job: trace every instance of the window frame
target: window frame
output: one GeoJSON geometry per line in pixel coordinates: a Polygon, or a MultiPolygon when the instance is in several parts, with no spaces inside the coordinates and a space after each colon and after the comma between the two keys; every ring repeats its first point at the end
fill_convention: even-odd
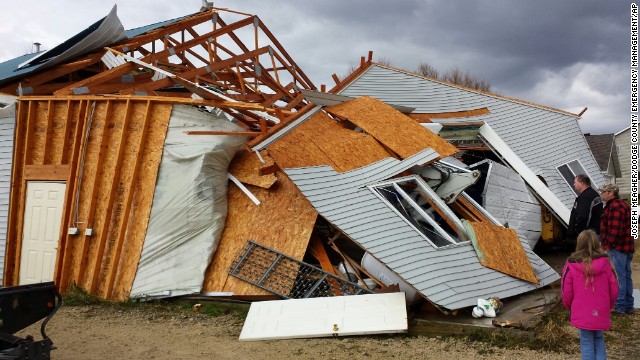
{"type": "MultiPolygon", "coordinates": [[[[444,239],[451,243],[444,245],[437,245],[425,234],[419,229],[397,209],[379,192],[378,188],[393,186],[398,192],[398,189],[408,196],[399,195],[402,199],[408,202],[410,206],[424,218],[423,214],[425,210],[418,204],[403,190],[399,186],[399,184],[411,181],[417,181],[421,186],[429,187],[424,180],[417,175],[411,175],[403,177],[397,178],[371,184],[366,187],[386,206],[391,210],[405,222],[414,229],[416,233],[428,242],[435,250],[439,250],[468,245],[471,240],[463,240],[456,235],[452,235],[448,233],[434,221],[425,219],[423,220],[434,227],[434,231],[440,235],[444,239]],[[443,237],[440,232],[448,234],[443,237]],[[450,241],[447,236],[451,238],[454,242],[450,241]],[[459,242],[455,242],[456,238],[459,242]]],[[[455,215],[448,206],[445,204],[450,212],[455,215]]],[[[459,217],[456,218],[460,221],[459,217]]]]}
{"type": "Polygon", "coordinates": [[[574,172],[570,164],[576,162],[584,172],[583,174],[590,178],[592,185],[595,185],[592,178],[583,165],[580,160],[576,158],[567,162],[556,167],[556,169],[562,179],[569,187],[576,196],[580,195],[579,194],[573,185],[573,180],[579,174],[574,172]],[[560,169],[561,167],[565,167],[571,172],[572,176],[573,174],[571,183],[570,183],[560,169]]]}

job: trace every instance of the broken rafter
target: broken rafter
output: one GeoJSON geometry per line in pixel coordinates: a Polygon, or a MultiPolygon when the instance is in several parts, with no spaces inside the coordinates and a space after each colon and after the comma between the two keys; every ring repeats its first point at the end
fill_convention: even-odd
{"type": "Polygon", "coordinates": [[[188,135],[225,135],[246,136],[255,137],[260,135],[260,133],[258,132],[242,132],[220,131],[208,131],[204,130],[202,131],[185,131],[184,133],[188,135]]]}

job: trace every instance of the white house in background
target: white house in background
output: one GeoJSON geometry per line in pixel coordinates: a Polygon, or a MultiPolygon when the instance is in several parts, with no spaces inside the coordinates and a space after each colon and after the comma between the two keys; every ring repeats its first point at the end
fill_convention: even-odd
{"type": "Polygon", "coordinates": [[[581,173],[587,174],[596,187],[604,184],[605,180],[578,124],[579,116],[563,111],[514,99],[478,91],[434,80],[414,73],[377,64],[369,63],[360,69],[344,83],[334,90],[337,94],[355,97],[367,95],[392,104],[414,108],[413,114],[433,114],[465,112],[486,108],[488,113],[457,118],[431,119],[435,122],[485,122],[508,148],[515,159],[522,162],[528,170],[529,179],[519,172],[536,193],[562,222],[568,223],[568,213],[577,195],[572,186],[574,176],[581,173]],[[540,188],[540,183],[532,185],[532,176],[541,178],[547,185],[550,192],[540,188]],[[542,197],[539,190],[544,190],[551,199],[547,200],[542,197]]]}
{"type": "Polygon", "coordinates": [[[616,149],[618,162],[620,167],[620,176],[615,179],[620,188],[620,197],[629,201],[631,190],[631,150],[630,131],[630,127],[628,127],[614,134],[614,145],[616,149]]]}

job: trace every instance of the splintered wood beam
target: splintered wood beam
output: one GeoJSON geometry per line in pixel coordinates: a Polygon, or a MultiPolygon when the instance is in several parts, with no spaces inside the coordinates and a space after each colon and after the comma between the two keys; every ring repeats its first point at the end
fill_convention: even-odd
{"type": "MultiPolygon", "coordinates": [[[[347,265],[348,265],[355,269],[356,268],[360,266],[356,262],[341,251],[334,242],[330,245],[332,249],[338,253],[343,260],[343,261],[345,265],[345,272],[347,272],[347,265]]],[[[354,273],[360,282],[365,286],[366,286],[364,280],[361,276],[357,271],[354,271],[354,273]]]]}
{"type": "Polygon", "coordinates": [[[283,109],[286,110],[291,110],[294,108],[295,108],[305,100],[304,93],[303,95],[300,91],[297,96],[290,101],[289,102],[283,109]]]}
{"type": "Polygon", "coordinates": [[[185,134],[190,135],[223,135],[244,136],[255,137],[260,135],[262,133],[256,132],[242,132],[220,131],[213,131],[203,130],[201,131],[184,131],[185,134]]]}
{"type": "MultiPolygon", "coordinates": [[[[312,236],[310,242],[310,252],[319,262],[323,270],[328,273],[344,278],[338,271],[337,273],[331,263],[326,250],[317,236],[312,236]]],[[[329,283],[333,292],[337,296],[342,296],[343,294],[338,283],[334,278],[328,277],[329,283]]]]}

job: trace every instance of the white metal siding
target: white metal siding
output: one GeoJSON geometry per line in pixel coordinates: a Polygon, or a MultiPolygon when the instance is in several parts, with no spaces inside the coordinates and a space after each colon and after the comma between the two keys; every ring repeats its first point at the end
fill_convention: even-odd
{"type": "Polygon", "coordinates": [[[15,103],[5,108],[0,109],[0,285],[3,285],[3,277],[7,229],[10,189],[13,150],[13,146],[15,127],[15,103]]]}
{"type": "Polygon", "coordinates": [[[491,112],[487,115],[467,118],[447,119],[447,121],[465,122],[482,120],[489,124],[494,130],[536,175],[542,176],[551,190],[566,207],[571,207],[575,199],[575,195],[555,170],[557,166],[578,158],[596,185],[602,185],[605,181],[577,123],[577,117],[544,108],[468,90],[434,81],[417,75],[374,65],[340,92],[340,94],[354,97],[368,95],[389,103],[416,108],[415,113],[455,112],[486,107],[491,112]]]}
{"type": "Polygon", "coordinates": [[[524,239],[523,246],[541,283],[537,286],[487,268],[479,264],[475,251],[470,243],[444,248],[436,249],[370,190],[365,186],[386,180],[417,164],[421,164],[438,156],[430,148],[402,161],[388,158],[367,166],[343,173],[337,173],[329,167],[323,166],[289,169],[285,171],[320,214],[330,222],[338,227],[347,235],[431,301],[448,309],[455,309],[475,305],[479,297],[497,296],[505,298],[546,285],[558,279],[557,273],[532,252],[524,239]],[[484,279],[491,279],[478,288],[477,283],[484,279]],[[371,221],[374,215],[377,221],[371,221]]]}

